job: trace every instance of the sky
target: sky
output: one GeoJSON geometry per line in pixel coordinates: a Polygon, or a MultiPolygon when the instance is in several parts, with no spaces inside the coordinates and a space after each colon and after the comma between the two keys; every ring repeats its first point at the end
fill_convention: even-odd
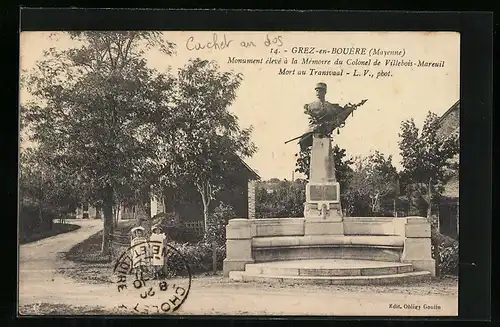
{"type": "MultiPolygon", "coordinates": [[[[459,34],[448,32],[224,32],[191,32],[170,31],[163,33],[163,38],[176,44],[176,54],[170,57],[153,49],[145,54],[149,66],[160,71],[167,71],[170,67],[175,71],[186,64],[191,57],[218,61],[221,71],[232,71],[243,74],[243,81],[237,92],[237,97],[230,109],[238,116],[241,127],[253,126],[252,139],[258,149],[253,157],[245,159],[246,163],[260,175],[262,179],[302,177],[299,173],[293,174],[298,146],[295,142],[284,144],[287,140],[303,133],[307,128],[308,119],[303,111],[304,104],[315,101],[314,85],[321,81],[328,85],[327,101],[343,105],[369,99],[347,121],[334,140],[349,156],[368,155],[375,150],[393,156],[393,162],[397,169],[401,169],[398,142],[401,121],[413,118],[420,128],[429,110],[440,116],[459,99],[459,57],[460,41],[459,34]],[[444,62],[444,67],[384,67],[385,59],[444,62]],[[244,58],[281,59],[281,64],[237,64],[228,62],[229,57],[244,58]],[[355,54],[340,55],[328,53],[303,54],[295,53],[298,47],[331,50],[344,47],[355,54]],[[342,65],[299,65],[302,58],[329,60],[341,59],[342,65]],[[310,76],[310,68],[321,70],[343,70],[343,76],[310,76]],[[347,60],[373,60],[379,58],[382,66],[355,66],[347,64],[347,60]],[[380,49],[392,52],[373,56],[363,56],[361,50],[357,53],[352,48],[380,49]],[[280,68],[306,70],[306,76],[278,74],[280,68]],[[371,78],[370,73],[376,76],[378,71],[391,72],[391,77],[371,78]],[[362,74],[364,69],[371,70],[366,76],[352,77],[353,68],[362,74]],[[209,48],[214,39],[219,43],[225,41],[225,47],[209,48]],[[291,58],[297,59],[299,64],[291,64],[291,58]],[[196,50],[197,44],[206,48],[196,50]],[[250,46],[242,46],[241,41],[250,46]],[[282,62],[286,57],[289,63],[282,62]]],[[[63,34],[51,39],[49,32],[21,32],[21,69],[32,69],[37,61],[43,59],[43,51],[52,47],[63,49],[76,45],[63,34]]],[[[21,103],[32,98],[25,91],[21,91],[21,103]]]]}

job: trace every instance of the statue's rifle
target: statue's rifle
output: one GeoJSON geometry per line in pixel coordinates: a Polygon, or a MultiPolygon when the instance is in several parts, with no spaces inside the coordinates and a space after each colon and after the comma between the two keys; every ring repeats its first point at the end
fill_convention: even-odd
{"type": "Polygon", "coordinates": [[[312,133],[314,132],[307,132],[301,135],[291,139],[285,142],[285,144],[286,144],[295,140],[299,139],[312,133]]]}

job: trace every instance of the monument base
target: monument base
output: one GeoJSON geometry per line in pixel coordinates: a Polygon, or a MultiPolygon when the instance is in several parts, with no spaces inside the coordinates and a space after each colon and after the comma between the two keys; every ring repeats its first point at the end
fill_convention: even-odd
{"type": "Polygon", "coordinates": [[[304,233],[307,237],[307,235],[344,235],[344,226],[342,221],[335,221],[320,219],[305,219],[305,226],[304,233]]]}
{"type": "Polygon", "coordinates": [[[340,201],[340,187],[338,182],[325,182],[319,183],[308,183],[306,186],[306,202],[304,206],[305,227],[304,231],[305,235],[344,235],[343,219],[340,201]]]}

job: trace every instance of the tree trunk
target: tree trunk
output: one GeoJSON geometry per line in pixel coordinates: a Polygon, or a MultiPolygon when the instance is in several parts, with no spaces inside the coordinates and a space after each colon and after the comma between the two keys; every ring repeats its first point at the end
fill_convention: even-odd
{"type": "MultiPolygon", "coordinates": [[[[427,213],[427,218],[431,225],[431,230],[433,229],[435,225],[433,224],[432,213],[432,178],[429,178],[428,184],[427,197],[428,202],[427,213]]],[[[433,248],[433,253],[435,262],[436,270],[436,277],[440,277],[440,260],[439,245],[437,241],[436,243],[437,238],[432,238],[431,236],[431,244],[433,248]]],[[[436,230],[436,234],[440,233],[439,227],[437,227],[436,230]]]]}
{"type": "Polygon", "coordinates": [[[113,216],[114,222],[114,227],[117,227],[118,226],[119,214],[120,207],[121,206],[117,205],[115,206],[114,207],[114,218],[113,216]]]}
{"type": "Polygon", "coordinates": [[[204,226],[204,239],[206,239],[208,235],[207,236],[208,226],[208,215],[210,200],[210,195],[206,187],[201,185],[197,185],[198,190],[201,196],[203,205],[204,226]]]}
{"type": "Polygon", "coordinates": [[[432,178],[429,178],[428,184],[427,197],[427,205],[428,203],[427,212],[427,218],[432,224],[432,191],[431,186],[432,178]]]}
{"type": "Polygon", "coordinates": [[[113,188],[109,185],[104,188],[103,209],[104,220],[103,223],[103,233],[102,246],[101,251],[103,255],[109,255],[111,236],[113,229],[113,188]]]}
{"type": "Polygon", "coordinates": [[[39,219],[39,230],[42,231],[44,227],[43,220],[43,209],[42,211],[43,205],[43,196],[44,192],[43,187],[43,173],[41,173],[40,186],[39,208],[39,213],[38,211],[39,219]]]}
{"type": "Polygon", "coordinates": [[[371,200],[372,204],[371,207],[372,213],[378,212],[378,203],[379,195],[377,194],[375,195],[371,198],[372,202],[371,200]]]}
{"type": "Polygon", "coordinates": [[[168,212],[167,211],[165,197],[163,193],[162,194],[161,198],[163,210],[164,213],[168,212]]]}
{"type": "Polygon", "coordinates": [[[217,271],[217,246],[215,240],[212,242],[213,258],[212,256],[213,264],[213,275],[215,275],[217,271]]]}
{"type": "Polygon", "coordinates": [[[208,205],[206,201],[203,201],[203,206],[204,226],[204,238],[207,238],[208,234],[207,235],[208,229],[208,205]]]}
{"type": "Polygon", "coordinates": [[[136,221],[137,226],[140,226],[140,220],[138,215],[137,214],[137,205],[134,204],[132,207],[133,217],[134,221],[135,219],[136,221]]]}

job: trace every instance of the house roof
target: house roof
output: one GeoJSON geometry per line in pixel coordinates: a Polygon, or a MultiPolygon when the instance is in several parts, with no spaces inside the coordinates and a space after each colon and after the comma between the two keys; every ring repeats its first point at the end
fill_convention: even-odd
{"type": "Polygon", "coordinates": [[[460,108],[460,100],[457,100],[438,120],[439,122],[440,123],[450,115],[453,111],[461,109],[460,108]]]}
{"type": "Polygon", "coordinates": [[[240,156],[237,156],[240,161],[243,165],[248,171],[250,173],[251,179],[256,180],[260,180],[261,178],[256,171],[251,168],[240,156]]]}

